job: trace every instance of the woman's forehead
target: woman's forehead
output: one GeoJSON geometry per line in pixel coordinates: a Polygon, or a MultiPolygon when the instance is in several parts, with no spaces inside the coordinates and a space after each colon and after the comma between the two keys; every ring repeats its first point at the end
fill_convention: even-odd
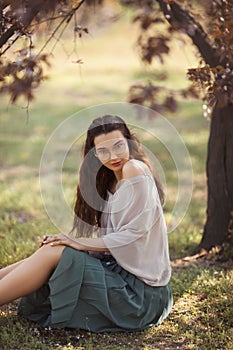
{"type": "Polygon", "coordinates": [[[120,130],[115,130],[113,131],[105,134],[101,134],[97,136],[94,138],[94,142],[95,146],[102,146],[107,147],[111,146],[116,143],[116,142],[121,140],[125,138],[120,130]]]}

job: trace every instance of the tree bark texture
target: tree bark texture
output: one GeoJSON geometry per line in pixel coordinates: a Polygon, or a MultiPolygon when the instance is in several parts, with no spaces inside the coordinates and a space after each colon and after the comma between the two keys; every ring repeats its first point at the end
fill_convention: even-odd
{"type": "Polygon", "coordinates": [[[204,248],[208,250],[214,246],[220,245],[225,241],[228,234],[231,216],[231,212],[233,211],[233,105],[230,105],[223,108],[214,108],[210,129],[210,134],[208,143],[207,170],[208,204],[207,202],[207,219],[205,224],[203,237],[199,247],[204,248]]]}
{"type": "Polygon", "coordinates": [[[168,5],[167,0],[156,0],[160,7],[160,8],[170,25],[180,30],[181,30],[189,36],[195,46],[196,46],[206,63],[210,65],[210,67],[214,67],[218,65],[220,61],[220,54],[219,50],[214,47],[212,42],[208,36],[204,29],[198,21],[196,21],[189,11],[184,9],[179,3],[172,2],[168,5]]]}

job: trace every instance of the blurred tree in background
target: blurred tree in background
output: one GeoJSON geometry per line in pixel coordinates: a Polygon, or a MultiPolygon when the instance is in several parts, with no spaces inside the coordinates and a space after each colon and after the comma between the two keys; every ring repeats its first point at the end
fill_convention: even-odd
{"type": "MultiPolygon", "coordinates": [[[[201,243],[199,247],[208,250],[217,245],[221,245],[232,240],[233,224],[233,78],[233,3],[229,0],[208,0],[204,1],[172,0],[120,0],[121,4],[131,8],[134,14],[133,21],[140,24],[140,33],[137,43],[142,61],[150,65],[156,58],[163,64],[165,56],[170,54],[170,48],[171,40],[189,37],[199,53],[200,61],[199,66],[188,69],[187,76],[193,83],[186,89],[169,91],[160,85],[156,86],[152,82],[138,83],[131,87],[129,93],[129,102],[145,105],[159,112],[166,110],[174,112],[177,108],[176,96],[202,98],[205,115],[211,120],[210,135],[208,145],[207,172],[208,201],[207,206],[207,218],[201,243]],[[159,30],[163,25],[163,31],[159,30]]],[[[9,93],[12,104],[21,96],[25,96],[28,101],[32,99],[34,90],[44,78],[44,68],[49,65],[49,54],[45,50],[52,38],[58,41],[69,24],[72,20],[75,37],[81,37],[84,33],[88,33],[88,29],[85,25],[85,16],[88,16],[88,6],[95,6],[98,12],[102,4],[101,0],[64,1],[58,0],[36,0],[32,1],[12,0],[0,0],[0,93],[9,93]],[[53,28],[41,48],[34,47],[34,35],[39,32],[46,33],[49,26],[53,28]],[[21,42],[21,49],[16,51],[11,50],[16,42],[21,42]],[[10,51],[10,55],[5,54],[10,51]],[[77,21],[77,12],[79,16],[77,21]]],[[[164,74],[160,79],[166,79],[164,74]]],[[[76,63],[83,63],[80,59],[76,63]]]]}
{"type": "MultiPolygon", "coordinates": [[[[190,68],[187,73],[188,77],[193,83],[188,89],[178,92],[185,98],[190,96],[196,97],[197,92],[204,93],[203,104],[206,116],[211,118],[210,134],[208,143],[207,176],[208,197],[207,210],[207,218],[201,243],[199,248],[209,249],[214,246],[223,244],[223,242],[232,240],[233,222],[233,109],[233,2],[225,0],[189,1],[158,0],[154,1],[150,0],[146,1],[140,0],[135,1],[123,0],[124,3],[134,8],[136,12],[134,20],[140,23],[141,33],[138,39],[138,44],[143,62],[150,64],[154,58],[158,58],[162,64],[164,57],[170,53],[169,45],[174,37],[178,39],[187,35],[199,52],[200,62],[198,67],[190,68]],[[163,23],[166,27],[166,34],[161,34],[157,27],[163,23]]],[[[169,92],[162,104],[157,102],[161,87],[150,84],[131,86],[130,102],[145,104],[154,109],[160,111],[167,109],[172,111],[176,109],[175,97],[177,92],[169,92]]]]}

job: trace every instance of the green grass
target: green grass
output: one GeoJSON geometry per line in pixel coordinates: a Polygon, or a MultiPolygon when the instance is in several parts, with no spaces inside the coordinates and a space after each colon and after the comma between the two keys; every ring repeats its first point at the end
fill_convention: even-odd
{"type": "MultiPolygon", "coordinates": [[[[162,68],[155,62],[152,68],[142,66],[132,48],[136,35],[136,29],[130,30],[127,20],[124,18],[100,34],[84,39],[78,43],[78,54],[85,62],[82,67],[72,64],[72,58],[68,59],[60,47],[56,52],[49,78],[36,92],[36,100],[31,104],[28,122],[26,111],[19,107],[24,105],[24,101],[19,101],[17,106],[7,106],[7,98],[2,98],[0,142],[1,148],[0,163],[1,167],[0,180],[0,268],[29,255],[36,249],[41,236],[45,233],[53,234],[57,231],[48,218],[41,201],[38,177],[38,170],[43,149],[52,131],[69,116],[85,107],[97,104],[126,100],[128,87],[136,80],[150,77],[154,70],[168,72],[168,87],[186,87],[185,69],[195,61],[188,44],[183,51],[174,45],[172,57],[167,60],[166,65],[162,68]],[[123,33],[131,33],[128,37],[123,33]]],[[[232,261],[216,261],[214,254],[207,259],[184,258],[192,254],[200,241],[205,221],[206,203],[206,183],[205,168],[209,123],[202,116],[201,104],[193,101],[183,101],[176,115],[165,115],[181,135],[190,153],[193,165],[194,181],[191,203],[185,216],[175,231],[169,234],[170,252],[173,270],[171,282],[175,303],[169,318],[161,325],[142,332],[104,334],[98,335],[78,330],[71,331],[43,329],[18,317],[16,313],[17,301],[1,309],[0,324],[0,350],[34,349],[49,350],[55,349],[74,350],[118,350],[122,349],[135,350],[176,349],[191,350],[231,350],[233,339],[232,261]]],[[[149,138],[145,138],[145,145],[158,155],[166,168],[166,176],[171,197],[175,194],[176,178],[172,163],[168,161],[166,151],[149,138]]],[[[76,179],[75,158],[71,153],[65,161],[63,171],[67,197],[72,201],[76,179]]],[[[67,48],[72,51],[72,43],[63,41],[67,48]]],[[[168,202],[165,207],[167,216],[170,207],[168,202]]]]}

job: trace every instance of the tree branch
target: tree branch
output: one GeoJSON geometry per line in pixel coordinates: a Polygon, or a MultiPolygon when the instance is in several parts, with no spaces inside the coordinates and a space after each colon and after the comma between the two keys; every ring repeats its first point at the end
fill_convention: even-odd
{"type": "Polygon", "coordinates": [[[2,10],[9,5],[10,5],[10,1],[8,0],[0,0],[0,10],[2,10]]]}
{"type": "MultiPolygon", "coordinates": [[[[7,31],[1,35],[0,39],[0,48],[2,48],[7,42],[15,33],[18,29],[19,30],[23,28],[27,28],[30,25],[33,20],[42,9],[41,4],[40,2],[34,6],[26,13],[24,17],[21,18],[21,24],[22,28],[20,28],[16,25],[14,24],[13,26],[6,30],[7,31]]],[[[85,1],[86,0],[81,0],[78,4],[67,13],[66,14],[61,16],[57,16],[57,19],[58,18],[62,17],[62,20],[56,28],[53,34],[57,33],[56,32],[61,26],[64,22],[68,23],[70,21],[74,14],[81,6],[85,1]]],[[[42,49],[41,49],[39,53],[41,52],[51,39],[54,36],[52,35],[46,42],[42,49]]],[[[0,55],[1,56],[6,50],[4,50],[0,55]]],[[[56,17],[54,18],[51,19],[56,19],[56,17]]],[[[50,19],[49,17],[48,22],[50,19]]]]}
{"type": "Polygon", "coordinates": [[[68,12],[58,25],[54,30],[52,34],[44,44],[38,53],[39,56],[41,53],[51,40],[55,35],[56,33],[63,24],[65,21],[68,26],[68,24],[73,16],[78,10],[86,0],[81,0],[79,4],[69,12],[68,12]]]}
{"type": "MultiPolygon", "coordinates": [[[[16,31],[21,29],[19,26],[15,25],[11,26],[5,33],[4,32],[0,38],[0,48],[14,35],[16,31]]],[[[32,21],[40,10],[40,8],[37,4],[37,6],[33,7],[29,13],[25,18],[22,18],[22,26],[26,28],[32,21]]]]}
{"type": "Polygon", "coordinates": [[[206,63],[213,67],[218,65],[220,61],[220,56],[218,50],[213,47],[207,34],[199,23],[197,23],[193,17],[189,12],[184,9],[177,3],[175,1],[168,4],[167,0],[154,0],[159,4],[160,8],[170,25],[176,27],[180,29],[184,29],[186,34],[190,37],[194,44],[198,49],[206,63]]]}
{"type": "MultiPolygon", "coordinates": [[[[0,38],[0,48],[14,35],[15,31],[19,30],[18,29],[18,27],[14,25],[13,26],[9,28],[6,32],[4,32],[0,38]]],[[[1,56],[1,52],[0,54],[1,56]]]]}

